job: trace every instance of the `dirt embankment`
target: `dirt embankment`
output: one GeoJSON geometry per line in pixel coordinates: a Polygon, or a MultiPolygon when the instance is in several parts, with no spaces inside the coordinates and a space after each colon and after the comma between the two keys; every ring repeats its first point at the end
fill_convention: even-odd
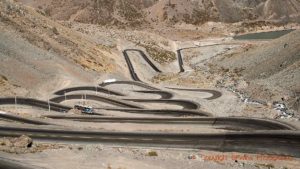
{"type": "Polygon", "coordinates": [[[57,149],[61,147],[63,147],[62,146],[51,144],[37,144],[29,137],[25,135],[23,135],[19,137],[8,137],[0,138],[0,151],[10,153],[19,154],[34,153],[41,152],[48,149],[57,149]]]}
{"type": "Polygon", "coordinates": [[[1,82],[1,88],[3,96],[16,94],[21,95],[27,95],[29,91],[34,91],[33,97],[37,93],[42,93],[43,89],[51,91],[58,87],[74,84],[91,82],[95,79],[97,74],[102,73],[107,73],[117,71],[122,72],[115,65],[114,54],[111,49],[99,44],[83,35],[64,26],[46,17],[42,12],[40,13],[30,7],[26,7],[9,0],[0,1],[0,27],[1,31],[0,38],[0,64],[1,76],[6,77],[1,82]],[[19,89],[20,91],[14,90],[19,89]]]}
{"type": "Polygon", "coordinates": [[[79,34],[68,29],[40,14],[30,8],[24,7],[13,3],[9,1],[5,1],[0,4],[1,16],[1,21],[8,27],[15,30],[19,33],[32,44],[36,46],[45,50],[52,50],[59,54],[70,58],[76,62],[86,68],[98,71],[107,71],[111,70],[112,66],[109,59],[109,51],[94,43],[85,39],[79,34]]]}

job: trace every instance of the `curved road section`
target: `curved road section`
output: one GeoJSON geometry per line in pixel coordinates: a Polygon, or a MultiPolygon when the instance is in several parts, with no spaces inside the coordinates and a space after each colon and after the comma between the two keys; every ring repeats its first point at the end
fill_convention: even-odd
{"type": "Polygon", "coordinates": [[[212,96],[208,98],[204,98],[207,100],[213,100],[218,98],[222,96],[222,93],[218,91],[214,90],[204,89],[192,89],[176,88],[168,87],[166,88],[174,90],[187,91],[202,92],[208,93],[212,94],[212,96]]]}
{"type": "Polygon", "coordinates": [[[185,70],[183,66],[184,65],[183,62],[181,51],[182,50],[184,49],[180,49],[178,50],[177,51],[178,63],[179,65],[180,73],[185,72],[185,70]]]}
{"type": "Polygon", "coordinates": [[[169,99],[123,99],[126,100],[135,102],[148,103],[158,103],[171,104],[181,106],[184,108],[182,109],[196,110],[200,108],[200,104],[197,103],[192,101],[187,100],[169,99]]]}
{"type": "Polygon", "coordinates": [[[197,46],[182,48],[177,50],[178,63],[179,65],[180,73],[185,72],[184,66],[183,59],[181,51],[183,50],[197,48],[205,47],[214,46],[219,46],[224,44],[211,44],[209,45],[197,46]]]}
{"type": "Polygon", "coordinates": [[[180,110],[172,109],[131,109],[113,108],[105,108],[105,110],[115,111],[119,111],[131,113],[144,114],[153,114],[157,115],[174,116],[176,117],[181,116],[204,116],[204,117],[208,116],[212,116],[210,113],[198,110],[192,110],[184,109],[180,110]]]}
{"type": "Polygon", "coordinates": [[[35,166],[30,166],[27,164],[25,165],[22,161],[22,163],[20,162],[8,159],[5,159],[0,157],[0,169],[42,169],[42,168],[35,166]]]}
{"type": "Polygon", "coordinates": [[[63,95],[67,93],[78,91],[93,91],[101,93],[109,94],[110,95],[121,96],[125,96],[124,94],[114,91],[104,88],[95,86],[81,86],[77,87],[74,87],[62,89],[58,91],[57,91],[53,94],[59,95],[63,95]]]}
{"type": "MultiPolygon", "coordinates": [[[[127,63],[132,79],[136,81],[142,82],[137,75],[131,62],[129,56],[127,52],[130,51],[135,51],[139,52],[146,62],[157,72],[161,73],[161,72],[148,58],[144,53],[143,51],[135,49],[128,49],[123,51],[123,54],[127,63]]],[[[222,93],[218,91],[213,90],[199,89],[184,89],[174,88],[170,88],[168,89],[179,90],[192,91],[205,92],[213,94],[213,96],[205,99],[209,100],[212,100],[222,96],[222,93]]],[[[180,72],[184,72],[182,55],[181,56],[181,51],[185,49],[190,49],[188,48],[183,48],[177,50],[178,61],[180,70],[180,72]]],[[[209,46],[215,46],[213,45],[206,45],[209,46]]],[[[190,47],[193,48],[199,48],[197,47],[190,47]]],[[[221,44],[217,44],[215,45],[219,45],[221,44]]]]}
{"type": "Polygon", "coordinates": [[[78,94],[70,94],[72,95],[59,96],[55,97],[49,100],[56,103],[60,103],[64,101],[70,100],[81,99],[91,100],[103,102],[116,106],[124,107],[129,108],[136,108],[140,109],[144,108],[138,105],[134,104],[124,101],[117,99],[110,98],[98,95],[84,94],[86,95],[78,94]]]}
{"type": "Polygon", "coordinates": [[[161,72],[150,60],[144,53],[143,51],[136,49],[127,49],[123,51],[123,54],[126,62],[128,66],[128,68],[130,72],[132,79],[136,81],[141,81],[137,75],[135,71],[131,61],[127,52],[130,51],[135,51],[139,52],[142,57],[150,66],[153,70],[159,73],[161,72]]]}
{"type": "MultiPolygon", "coordinates": [[[[261,153],[295,156],[293,157],[300,157],[300,134],[299,130],[282,122],[262,119],[229,117],[217,118],[210,117],[194,118],[157,118],[117,117],[103,117],[95,115],[96,116],[73,117],[63,116],[49,116],[50,118],[103,123],[139,123],[168,124],[172,123],[179,124],[186,124],[209,125],[216,128],[234,130],[238,131],[232,132],[221,130],[222,133],[176,133],[156,132],[152,133],[136,132],[123,132],[88,130],[73,130],[60,128],[54,129],[39,126],[25,127],[0,126],[0,136],[11,137],[19,136],[25,134],[33,138],[38,141],[49,141],[75,143],[105,143],[130,146],[134,146],[178,148],[188,148],[237,152],[262,154],[261,153]]],[[[150,89],[149,91],[143,90],[137,92],[144,93],[157,94],[161,95],[161,99],[127,99],[123,100],[104,96],[87,94],[88,95],[76,94],[65,95],[65,93],[83,90],[100,90],[104,93],[110,92],[114,95],[120,96],[122,94],[106,89],[86,86],[63,89],[55,93],[59,96],[53,98],[48,102],[38,100],[29,98],[0,98],[0,104],[19,104],[37,107],[59,111],[69,111],[71,107],[60,104],[58,104],[66,100],[80,99],[84,98],[90,100],[108,103],[123,108],[104,108],[102,109],[138,113],[144,113],[164,115],[177,115],[181,114],[185,115],[189,114],[201,116],[209,116],[211,114],[198,110],[201,106],[197,103],[189,100],[169,99],[173,97],[172,93],[166,92],[152,87],[144,83],[138,82],[140,80],[136,74],[127,53],[131,49],[123,51],[124,56],[129,68],[132,77],[136,82],[121,81],[101,84],[100,86],[104,86],[114,84],[124,84],[135,85],[146,89],[150,89]],[[183,107],[183,110],[178,110],[162,109],[158,110],[152,109],[144,109],[139,105],[129,101],[148,103],[162,103],[179,105],[183,107]]],[[[37,125],[42,125],[42,123],[32,120],[11,115],[1,114],[0,118],[37,125]]],[[[213,90],[193,89],[173,89],[176,90],[184,90],[206,92],[213,94],[208,100],[215,99],[221,96],[221,93],[213,90]]],[[[140,52],[141,55],[155,71],[161,72],[144,54],[140,52]]],[[[3,161],[7,168],[17,166],[3,161]]],[[[184,71],[181,57],[181,61],[182,71],[184,71]]],[[[0,166],[2,162],[0,159],[0,166]]]]}
{"type": "Polygon", "coordinates": [[[153,90],[158,90],[160,89],[151,86],[145,83],[136,81],[117,81],[113,82],[104,83],[98,84],[103,87],[112,85],[116,85],[120,84],[123,85],[123,84],[127,85],[131,85],[139,87],[146,89],[153,90]]]}
{"type": "Polygon", "coordinates": [[[133,92],[148,94],[156,94],[161,96],[160,100],[161,99],[169,99],[173,98],[174,94],[170,92],[166,91],[158,90],[138,90],[133,92]]]}
{"type": "Polygon", "coordinates": [[[127,49],[123,51],[126,53],[129,51],[134,51],[139,53],[142,57],[150,66],[153,70],[159,73],[161,73],[161,70],[157,69],[159,68],[155,66],[155,65],[147,56],[142,50],[134,49],[127,49]]]}
{"type": "Polygon", "coordinates": [[[72,107],[67,106],[56,103],[43,101],[35,99],[29,98],[24,98],[20,97],[14,98],[6,97],[8,98],[0,98],[0,105],[26,105],[40,108],[49,110],[48,109],[50,108],[53,111],[62,112],[66,112],[72,109],[72,107]]]}
{"type": "Polygon", "coordinates": [[[39,125],[48,125],[51,123],[47,123],[35,120],[30,119],[17,116],[16,116],[9,114],[0,114],[0,118],[13,121],[24,123],[28,124],[39,125]]]}

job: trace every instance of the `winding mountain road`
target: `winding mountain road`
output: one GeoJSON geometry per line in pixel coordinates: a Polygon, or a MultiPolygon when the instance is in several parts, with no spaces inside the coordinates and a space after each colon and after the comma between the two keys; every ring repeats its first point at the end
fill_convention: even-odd
{"type": "Polygon", "coordinates": [[[56,103],[44,101],[39,100],[30,98],[17,97],[13,98],[11,97],[7,97],[5,98],[0,98],[0,105],[24,105],[31,106],[48,110],[49,108],[50,107],[52,111],[63,112],[69,111],[73,108],[65,105],[64,105],[56,103]]]}
{"type": "MultiPolygon", "coordinates": [[[[276,120],[240,117],[211,117],[211,114],[202,110],[199,103],[194,101],[183,99],[174,99],[175,94],[169,90],[201,92],[205,92],[213,95],[206,100],[214,100],[221,97],[222,93],[216,90],[200,89],[168,88],[168,90],[158,88],[142,82],[136,73],[128,55],[129,51],[139,52],[141,56],[156,72],[161,73],[160,69],[140,50],[130,49],[122,51],[130,72],[131,76],[134,81],[118,81],[99,84],[100,87],[96,86],[80,86],[62,89],[54,93],[55,96],[49,101],[45,101],[29,98],[0,98],[0,105],[26,105],[44,109],[49,109],[60,112],[67,112],[73,108],[62,104],[66,101],[74,101],[80,99],[90,100],[101,103],[109,103],[112,107],[103,107],[95,108],[95,110],[106,111],[105,110],[129,113],[158,115],[158,117],[114,117],[97,114],[91,115],[84,115],[77,116],[66,113],[62,115],[48,115],[43,116],[54,120],[71,121],[74,123],[79,123],[83,122],[92,124],[97,123],[133,123],[155,125],[160,124],[194,125],[197,127],[208,126],[214,129],[220,129],[220,132],[211,133],[207,132],[191,133],[173,132],[175,133],[159,132],[130,132],[100,131],[88,130],[75,127],[71,130],[62,126],[57,129],[50,128],[48,123],[34,119],[30,119],[8,114],[0,114],[1,119],[23,123],[30,124],[30,127],[21,125],[9,126],[0,125],[0,136],[7,137],[13,137],[25,134],[31,137],[37,141],[48,142],[77,143],[87,144],[92,143],[103,143],[116,145],[154,147],[202,149],[220,151],[224,152],[228,151],[249,153],[287,155],[296,157],[300,157],[300,134],[299,129],[291,125],[276,120]],[[133,90],[134,94],[147,95],[159,95],[160,99],[141,99],[126,95],[117,91],[104,88],[111,85],[132,85],[144,88],[141,90],[133,90]],[[147,104],[153,105],[166,104],[170,106],[180,106],[184,109],[165,109],[157,108],[149,109],[145,108],[147,104]],[[85,91],[95,91],[97,94],[80,94],[76,93],[85,91]],[[191,116],[189,117],[173,117],[175,116],[191,116]]],[[[184,73],[183,63],[180,52],[181,51],[177,51],[180,71],[184,73]]]]}
{"type": "Polygon", "coordinates": [[[167,89],[177,90],[182,91],[188,91],[199,92],[212,94],[212,96],[204,99],[210,100],[214,100],[222,96],[222,93],[216,90],[202,89],[192,89],[186,88],[188,89],[180,88],[167,87],[167,89]]]}
{"type": "Polygon", "coordinates": [[[119,92],[113,91],[102,87],[96,86],[77,86],[79,87],[74,87],[62,89],[58,91],[57,91],[53,94],[58,95],[63,95],[67,94],[71,92],[80,91],[84,91],[84,90],[88,91],[92,91],[96,92],[103,93],[111,95],[120,96],[125,96],[125,95],[119,92]]]}

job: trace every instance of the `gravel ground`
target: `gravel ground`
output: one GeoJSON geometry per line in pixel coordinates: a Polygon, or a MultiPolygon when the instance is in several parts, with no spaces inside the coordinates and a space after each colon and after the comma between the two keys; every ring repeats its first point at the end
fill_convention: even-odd
{"type": "Polygon", "coordinates": [[[118,169],[141,168],[150,169],[155,168],[164,169],[171,168],[180,169],[184,168],[193,169],[203,168],[222,169],[258,169],[256,168],[265,169],[273,168],[276,169],[287,168],[291,169],[299,165],[299,159],[279,160],[278,161],[257,159],[257,156],[252,154],[226,153],[218,153],[200,150],[197,151],[193,150],[165,150],[149,148],[142,149],[140,148],[116,147],[108,147],[104,145],[90,145],[86,146],[76,145],[70,145],[70,146],[58,148],[59,149],[46,150],[40,153],[18,155],[8,154],[0,152],[0,155],[5,158],[6,157],[22,162],[25,164],[29,164],[40,167],[51,168],[59,168],[63,169],[67,168],[82,169],[94,168],[107,169],[118,169]]]}
{"type": "MultiPolygon", "coordinates": [[[[165,73],[157,74],[134,52],[129,52],[138,75],[146,82],[152,82],[160,88],[167,86],[186,88],[202,88],[222,91],[223,96],[215,100],[208,100],[204,99],[208,94],[192,92],[174,91],[176,99],[189,99],[201,104],[201,109],[219,117],[236,116],[274,118],[280,113],[272,108],[272,102],[281,100],[296,110],[300,107],[295,103],[299,102],[299,49],[300,43],[299,30],[279,39],[271,41],[234,41],[230,37],[241,25],[217,23],[212,22],[204,24],[203,28],[192,25],[181,23],[176,24],[172,29],[165,27],[149,30],[128,30],[103,27],[98,25],[76,23],[63,21],[58,23],[43,16],[31,9],[12,5],[12,0],[0,1],[0,95],[5,96],[26,96],[46,100],[53,95],[53,91],[72,86],[89,85],[96,85],[107,79],[127,80],[131,79],[121,51],[128,48],[136,48],[146,50],[156,49],[161,53],[175,52],[179,48],[216,44],[222,44],[217,46],[203,47],[183,51],[186,72],[178,73],[178,62],[170,58],[165,62],[156,63],[165,73]],[[252,104],[244,101],[234,91],[242,91],[254,98],[266,100],[266,104],[252,104]]],[[[24,146],[22,150],[13,152],[14,148],[6,146],[15,146],[15,140],[4,139],[0,146],[0,157],[9,158],[31,165],[48,168],[102,168],[106,169],[145,168],[212,168],[218,169],[233,168],[262,168],[288,168],[292,169],[299,166],[299,158],[288,161],[248,160],[204,160],[208,156],[222,158],[222,155],[230,156],[234,153],[221,153],[198,150],[178,150],[143,148],[111,147],[107,145],[40,145],[33,140],[36,150],[24,146]]],[[[99,130],[131,131],[196,132],[225,132],[208,126],[198,127],[194,125],[179,126],[161,124],[161,125],[93,123],[75,123],[71,121],[41,119],[59,125],[47,127],[56,128],[99,130]]],[[[1,106],[1,110],[8,111],[26,117],[40,118],[44,115],[57,113],[38,110],[28,106],[21,106],[16,109],[14,106],[1,106]]],[[[146,96],[130,92],[140,88],[127,85],[113,85],[108,88],[127,93],[132,97],[145,98],[154,98],[158,97],[153,95],[146,96]]],[[[127,117],[153,117],[153,115],[146,115],[109,111],[101,111],[104,115],[127,117]]],[[[181,108],[164,104],[142,104],[148,108],[181,108]]],[[[1,125],[8,126],[34,127],[32,125],[20,124],[9,121],[0,121],[1,125]]],[[[297,118],[281,119],[299,126],[297,118]]],[[[72,106],[80,100],[65,102],[72,106]]],[[[108,106],[107,104],[89,103],[95,106],[108,106]]],[[[257,27],[258,30],[272,27],[257,27]]]]}

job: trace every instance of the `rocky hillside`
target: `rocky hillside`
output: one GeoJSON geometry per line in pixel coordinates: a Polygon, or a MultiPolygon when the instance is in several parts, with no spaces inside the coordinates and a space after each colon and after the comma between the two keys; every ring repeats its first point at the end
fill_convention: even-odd
{"type": "Polygon", "coordinates": [[[2,0],[0,3],[0,27],[1,31],[0,38],[0,88],[4,89],[1,95],[10,95],[8,88],[17,88],[23,91],[18,93],[29,94],[31,89],[34,92],[39,92],[39,89],[44,90],[49,90],[42,87],[54,88],[57,86],[62,86],[70,84],[72,82],[78,83],[92,81],[96,77],[95,74],[100,73],[116,71],[113,53],[108,49],[88,39],[81,34],[65,27],[54,21],[49,19],[31,8],[16,4],[10,0],[2,0]]]}
{"type": "Polygon", "coordinates": [[[88,0],[84,1],[76,0],[17,0],[29,5],[35,7],[56,19],[61,20],[66,20],[77,21],[87,23],[93,23],[119,25],[128,24],[126,25],[136,26],[147,23],[154,24],[172,24],[180,22],[184,22],[190,24],[200,24],[207,21],[234,22],[254,20],[266,20],[279,22],[283,23],[288,22],[300,22],[300,2],[297,0],[228,0],[146,0],[88,0]]]}
{"type": "Polygon", "coordinates": [[[45,14],[51,16],[55,19],[62,20],[67,20],[88,23],[108,24],[117,25],[127,23],[139,23],[144,21],[144,16],[143,9],[153,5],[157,0],[87,0],[83,1],[79,0],[49,0],[18,0],[24,3],[45,12],[45,14]]]}
{"type": "Polygon", "coordinates": [[[222,66],[224,71],[233,73],[232,77],[239,76],[247,81],[247,85],[244,85],[245,89],[252,97],[264,100],[285,101],[292,107],[297,110],[300,110],[299,104],[300,92],[300,30],[296,30],[280,38],[258,46],[245,48],[244,51],[240,51],[235,54],[226,55],[219,60],[212,61],[212,64],[218,64],[217,68],[222,66]]]}

